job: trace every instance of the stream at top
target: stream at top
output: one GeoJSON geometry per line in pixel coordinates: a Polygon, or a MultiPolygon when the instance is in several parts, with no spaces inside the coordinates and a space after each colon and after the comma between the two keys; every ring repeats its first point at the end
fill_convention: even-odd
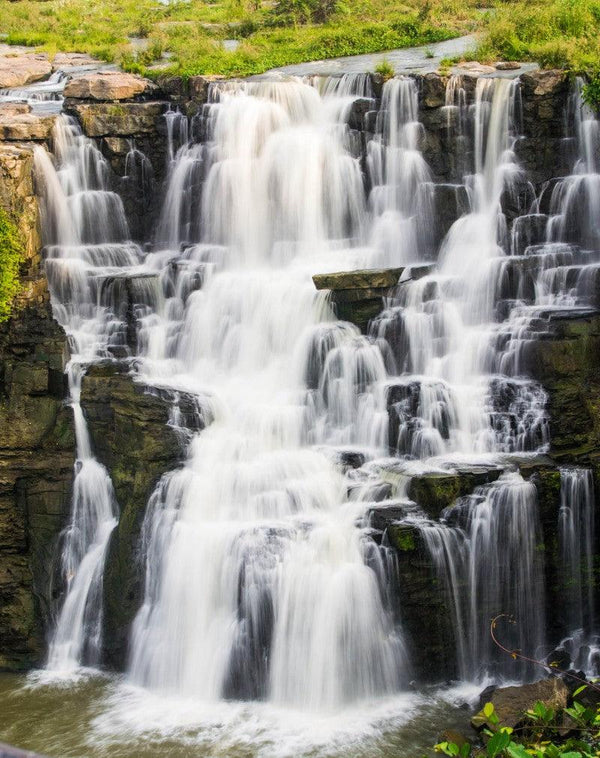
{"type": "MultiPolygon", "coordinates": [[[[469,106],[459,76],[449,79],[447,95],[448,130],[465,145],[465,174],[454,190],[465,208],[445,235],[439,231],[432,173],[420,149],[424,139],[415,80],[398,76],[385,83],[377,117],[365,145],[347,122],[356,99],[375,100],[368,75],[359,75],[213,83],[204,109],[190,122],[175,110],[167,113],[169,167],[161,213],[146,247],[131,241],[122,200],[111,188],[107,162],[69,116],[59,116],[51,153],[36,147],[36,169],[43,196],[43,229],[54,314],[69,336],[72,353],[67,373],[78,441],[71,521],[64,535],[61,565],[66,587],[50,639],[47,667],[16,689],[14,676],[0,679],[8,709],[0,718],[1,738],[58,756],[415,755],[437,739],[440,726],[464,725],[466,714],[450,705],[474,697],[488,682],[531,679],[531,669],[500,656],[489,640],[489,611],[513,612],[520,621],[515,646],[543,656],[546,626],[535,486],[522,478],[510,460],[546,451],[549,443],[545,390],[525,375],[522,355],[542,315],[587,308],[597,272],[600,248],[599,128],[573,88],[564,147],[572,152],[572,173],[552,188],[544,210],[514,153],[520,133],[521,103],[519,79],[480,78],[469,106]],[[120,511],[108,473],[95,457],[79,398],[86,364],[123,355],[141,382],[194,395],[203,430],[188,429],[185,464],[163,475],[147,505],[140,550],[145,572],[144,598],[131,629],[127,670],[122,677],[94,675],[102,660],[102,599],[105,556],[120,511]],[[369,514],[387,507],[422,534],[448,607],[444,622],[454,629],[457,680],[470,683],[429,691],[413,681],[413,648],[393,597],[394,551],[373,539],[369,514]],[[364,336],[354,325],[337,320],[327,292],[314,290],[313,273],[406,266],[400,283],[364,336]],[[407,496],[410,477],[424,471],[452,471],[467,464],[506,469],[495,482],[478,487],[438,521],[431,521],[407,496]],[[122,282],[127,278],[135,294],[136,344],[130,342],[122,282]],[[587,209],[574,240],[571,219],[580,207],[587,209]],[[393,492],[381,476],[387,468],[399,475],[393,492]],[[503,203],[520,210],[509,226],[502,211],[503,203]]],[[[594,602],[587,585],[594,536],[592,479],[585,469],[564,468],[557,525],[562,559],[575,587],[568,612],[572,660],[597,674],[594,602]]],[[[130,165],[145,160],[132,146],[130,165]]],[[[172,424],[186,427],[175,407],[172,424]]]]}

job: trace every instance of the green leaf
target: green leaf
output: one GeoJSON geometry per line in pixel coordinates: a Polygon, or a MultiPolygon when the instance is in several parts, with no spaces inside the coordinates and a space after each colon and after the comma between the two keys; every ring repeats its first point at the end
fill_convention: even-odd
{"type": "Polygon", "coordinates": [[[503,731],[499,731],[491,738],[487,744],[486,750],[489,758],[494,758],[505,750],[511,741],[511,738],[509,734],[503,731]]]}
{"type": "Polygon", "coordinates": [[[485,716],[485,717],[489,719],[494,713],[494,706],[491,702],[487,702],[484,706],[483,708],[483,712],[485,716]]]}
{"type": "Polygon", "coordinates": [[[460,758],[469,758],[471,751],[471,747],[470,743],[466,742],[460,747],[460,758]]]}
{"type": "Polygon", "coordinates": [[[587,685],[582,685],[573,693],[573,697],[575,697],[582,692],[587,689],[587,685]]]}
{"type": "Polygon", "coordinates": [[[529,754],[523,746],[513,742],[512,742],[506,747],[506,752],[510,758],[530,758],[529,754]]]}

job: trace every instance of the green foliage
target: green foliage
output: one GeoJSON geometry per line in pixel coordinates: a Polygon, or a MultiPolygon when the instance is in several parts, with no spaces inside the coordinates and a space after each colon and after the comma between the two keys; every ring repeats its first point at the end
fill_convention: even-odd
{"type": "MultiPolygon", "coordinates": [[[[517,729],[499,726],[499,719],[492,703],[486,703],[481,712],[488,725],[482,732],[485,742],[485,751],[477,750],[467,742],[460,746],[453,742],[442,742],[435,745],[435,751],[454,758],[469,758],[473,757],[490,758],[598,758],[600,745],[600,707],[594,710],[574,700],[572,705],[559,712],[541,702],[536,702],[534,706],[523,715],[523,725],[517,729]]],[[[574,692],[573,698],[578,696],[586,687],[585,685],[574,692]]]]}
{"type": "Polygon", "coordinates": [[[293,24],[320,23],[326,22],[334,13],[339,8],[339,4],[338,0],[276,0],[275,4],[270,13],[275,23],[285,25],[293,24]]]}
{"type": "Polygon", "coordinates": [[[163,4],[150,0],[49,0],[43,3],[33,0],[22,0],[18,3],[0,3],[0,26],[10,44],[36,45],[50,52],[63,51],[87,52],[104,60],[118,62],[127,70],[153,76],[163,72],[188,76],[198,74],[219,74],[227,76],[242,76],[261,73],[270,68],[324,58],[374,52],[441,41],[476,29],[480,16],[476,9],[478,0],[311,0],[176,0],[163,4]],[[235,51],[224,49],[223,39],[239,39],[241,43],[235,51]],[[144,50],[133,38],[148,40],[144,50]]]}
{"type": "Polygon", "coordinates": [[[589,74],[588,79],[583,88],[583,97],[586,104],[596,111],[600,112],[600,71],[596,71],[589,74]]]}
{"type": "Polygon", "coordinates": [[[395,75],[395,71],[394,67],[390,64],[386,57],[375,67],[375,73],[381,75],[384,81],[391,79],[395,75]]]}
{"type": "Polygon", "coordinates": [[[20,289],[19,268],[22,261],[24,252],[16,226],[9,216],[4,210],[0,209],[0,322],[4,321],[10,317],[12,301],[20,289]]]}
{"type": "Polygon", "coordinates": [[[600,0],[516,0],[512,2],[497,0],[493,13],[486,14],[486,32],[477,52],[480,59],[535,60],[544,68],[562,68],[578,73],[600,69],[600,0]]]}

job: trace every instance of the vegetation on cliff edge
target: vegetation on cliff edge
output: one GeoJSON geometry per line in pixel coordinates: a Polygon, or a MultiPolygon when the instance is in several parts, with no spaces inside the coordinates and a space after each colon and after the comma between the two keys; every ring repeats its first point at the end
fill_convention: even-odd
{"type": "Polygon", "coordinates": [[[0,209],[0,322],[4,321],[10,316],[12,301],[20,289],[19,269],[23,256],[23,249],[19,239],[17,228],[5,210],[0,209]]]}
{"type": "Polygon", "coordinates": [[[561,67],[577,73],[586,72],[591,80],[590,99],[600,101],[600,0],[406,0],[172,0],[166,4],[153,0],[82,0],[23,0],[17,3],[0,3],[0,26],[10,44],[36,45],[48,51],[80,51],[120,64],[126,69],[152,76],[162,72],[187,75],[218,74],[229,76],[257,74],[270,68],[299,62],[427,44],[470,32],[480,33],[480,45],[472,55],[480,60],[535,60],[545,67],[561,67]]]}

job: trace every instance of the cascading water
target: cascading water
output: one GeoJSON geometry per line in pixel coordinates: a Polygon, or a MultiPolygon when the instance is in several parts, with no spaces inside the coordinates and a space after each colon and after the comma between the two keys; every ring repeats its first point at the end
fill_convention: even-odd
{"type": "MultiPolygon", "coordinates": [[[[573,173],[536,195],[516,160],[520,127],[520,81],[480,77],[470,105],[463,80],[453,76],[447,85],[445,130],[462,148],[452,192],[458,212],[446,235],[438,230],[436,183],[425,158],[417,85],[411,77],[392,78],[377,99],[367,75],[345,77],[212,83],[207,105],[190,121],[177,111],[167,111],[167,188],[148,254],[130,241],[122,203],[109,189],[107,166],[97,149],[63,116],[54,139],[55,163],[40,147],[35,158],[45,191],[47,266],[55,315],[70,337],[73,354],[68,372],[79,447],[71,522],[64,537],[63,568],[67,591],[51,644],[49,666],[55,670],[100,662],[102,567],[118,511],[108,474],[94,458],[78,394],[85,364],[106,357],[135,357],[130,367],[145,384],[196,393],[208,425],[200,432],[188,430],[187,460],[180,469],[164,473],[147,505],[139,548],[145,571],[144,597],[130,634],[127,686],[176,701],[263,700],[272,706],[327,713],[398,693],[410,679],[411,655],[395,593],[393,552],[373,539],[369,513],[388,511],[419,532],[445,598],[456,644],[456,677],[465,680],[532,678],[532,669],[499,656],[488,638],[490,617],[509,612],[518,619],[510,645],[541,655],[545,641],[544,577],[539,554],[540,528],[535,485],[517,473],[518,456],[547,451],[546,391],[526,376],[526,349],[547,313],[592,305],[597,247],[593,223],[576,240],[572,220],[575,196],[595,203],[597,123],[582,106],[578,89],[571,102],[577,134],[573,173]],[[327,294],[315,291],[312,274],[406,265],[406,270],[365,337],[354,325],[337,320],[327,294]],[[456,472],[465,461],[504,473],[472,489],[433,521],[408,498],[411,475],[456,472]],[[366,109],[372,133],[351,128],[356,100],[366,109]],[[394,486],[379,476],[386,467],[398,475],[394,486]]],[[[588,472],[564,469],[560,524],[565,571],[580,582],[568,631],[584,628],[592,647],[593,606],[585,590],[593,530],[588,472]],[[578,573],[575,556],[584,545],[584,565],[578,573]]],[[[148,165],[132,142],[126,180],[153,191],[148,165]]]]}
{"type": "MultiPolygon", "coordinates": [[[[210,699],[252,697],[312,709],[332,708],[348,701],[396,691],[405,674],[406,662],[402,643],[383,604],[375,572],[367,565],[365,537],[354,525],[362,506],[347,502],[345,483],[329,454],[314,445],[385,443],[377,428],[377,402],[368,398],[368,388],[386,375],[381,355],[353,327],[335,328],[325,296],[316,296],[310,275],[319,256],[335,265],[341,241],[360,236],[363,213],[362,185],[357,163],[343,151],[335,123],[330,123],[316,91],[305,84],[224,85],[215,90],[207,118],[210,140],[202,148],[182,146],[171,174],[170,195],[186,191],[194,176],[188,170],[191,151],[204,166],[203,223],[196,244],[182,252],[183,267],[204,263],[203,285],[177,306],[167,303],[167,311],[181,314],[181,338],[145,364],[147,370],[211,390],[218,399],[214,422],[192,441],[186,466],[163,480],[146,517],[147,551],[146,599],[134,626],[131,661],[131,681],[164,691],[210,699]],[[311,391],[304,387],[312,346],[323,337],[324,326],[332,342],[311,391]]],[[[182,216],[163,238],[177,249],[180,242],[192,242],[188,220],[182,216]]]]}
{"type": "Polygon", "coordinates": [[[109,474],[93,455],[87,426],[80,403],[81,380],[85,364],[108,354],[110,348],[123,342],[124,326],[109,309],[101,304],[101,281],[96,272],[106,275],[138,264],[141,252],[127,240],[127,225],[121,199],[107,189],[107,168],[105,160],[72,119],[62,115],[57,121],[53,138],[56,166],[43,148],[35,148],[36,173],[44,191],[43,226],[47,251],[46,268],[55,316],[68,335],[71,353],[68,371],[70,399],[74,414],[77,449],[71,518],[63,539],[62,572],[65,584],[65,596],[58,615],[48,654],[48,669],[62,673],[76,670],[81,664],[94,665],[100,662],[102,622],[102,588],[105,557],[111,533],[117,524],[118,508],[109,474]]]}

